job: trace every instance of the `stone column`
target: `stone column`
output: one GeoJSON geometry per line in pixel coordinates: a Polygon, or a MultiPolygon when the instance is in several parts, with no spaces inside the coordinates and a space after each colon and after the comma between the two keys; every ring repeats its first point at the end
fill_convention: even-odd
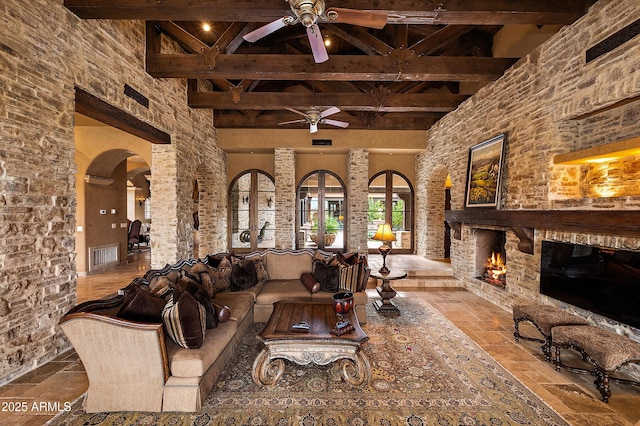
{"type": "Polygon", "coordinates": [[[275,161],[275,248],[280,249],[295,248],[295,225],[296,203],[295,162],[295,151],[291,148],[275,148],[274,163],[275,161]]]}
{"type": "Polygon", "coordinates": [[[358,251],[365,252],[367,248],[368,203],[369,154],[367,149],[358,148],[349,150],[347,161],[348,161],[347,169],[348,173],[347,190],[347,211],[346,219],[348,235],[347,246],[347,251],[358,251]]]}

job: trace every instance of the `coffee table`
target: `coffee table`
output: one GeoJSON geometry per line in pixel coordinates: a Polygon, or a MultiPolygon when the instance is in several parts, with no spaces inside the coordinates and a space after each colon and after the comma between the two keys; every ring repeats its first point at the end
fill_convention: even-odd
{"type": "Polygon", "coordinates": [[[264,329],[257,337],[265,346],[254,361],[252,375],[254,382],[260,385],[273,386],[278,382],[284,371],[284,359],[289,360],[299,365],[317,364],[324,365],[337,361],[341,363],[343,376],[346,381],[354,385],[360,385],[369,381],[371,373],[369,361],[361,349],[363,343],[367,341],[368,337],[361,328],[353,308],[347,316],[354,329],[339,336],[330,333],[337,323],[337,317],[332,308],[331,303],[323,302],[308,302],[280,301],[275,303],[273,311],[264,329]],[[291,326],[304,321],[309,324],[309,331],[293,331],[291,326]]]}

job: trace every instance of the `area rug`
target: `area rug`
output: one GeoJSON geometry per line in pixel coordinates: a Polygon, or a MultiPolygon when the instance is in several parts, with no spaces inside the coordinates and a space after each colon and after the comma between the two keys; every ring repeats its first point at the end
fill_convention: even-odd
{"type": "Polygon", "coordinates": [[[202,409],[192,413],[151,413],[129,412],[88,414],[81,409],[81,400],[74,403],[73,409],[52,420],[50,424],[99,425],[337,425],[568,425],[562,418],[425,301],[418,299],[402,299],[401,315],[381,315],[371,306],[367,306],[368,322],[363,328],[370,338],[363,348],[373,369],[371,379],[366,385],[354,386],[344,381],[338,366],[299,366],[286,360],[284,375],[273,389],[256,385],[251,378],[251,365],[262,346],[255,337],[265,324],[254,323],[237,349],[236,355],[219,378],[202,409]]]}

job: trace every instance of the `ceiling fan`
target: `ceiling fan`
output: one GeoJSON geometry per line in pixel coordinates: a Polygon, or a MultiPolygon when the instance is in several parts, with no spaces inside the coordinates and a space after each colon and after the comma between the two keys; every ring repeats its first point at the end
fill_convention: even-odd
{"type": "Polygon", "coordinates": [[[302,119],[278,123],[282,125],[297,123],[308,123],[310,126],[310,133],[316,133],[318,130],[318,124],[327,124],[343,128],[349,127],[349,123],[325,118],[326,117],[334,114],[340,112],[339,108],[333,106],[321,111],[314,107],[311,108],[305,113],[292,108],[284,108],[288,110],[305,117],[302,119]]]}
{"type": "Polygon", "coordinates": [[[320,63],[328,60],[328,55],[317,21],[324,22],[344,23],[380,29],[385,26],[387,19],[387,12],[366,11],[342,8],[330,8],[325,10],[325,0],[286,0],[295,16],[287,15],[244,35],[244,41],[254,42],[286,26],[300,22],[306,29],[315,62],[320,63]]]}

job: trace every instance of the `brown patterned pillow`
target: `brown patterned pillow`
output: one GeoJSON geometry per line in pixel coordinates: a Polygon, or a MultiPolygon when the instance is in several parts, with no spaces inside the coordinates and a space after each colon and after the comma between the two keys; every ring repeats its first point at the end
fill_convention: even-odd
{"type": "Polygon", "coordinates": [[[206,329],[206,314],[205,309],[192,295],[185,291],[176,290],[170,297],[162,312],[163,322],[168,335],[174,342],[180,346],[188,349],[201,347],[205,337],[206,329]]]}
{"type": "Polygon", "coordinates": [[[254,264],[256,269],[257,277],[257,283],[260,284],[265,282],[269,280],[269,275],[263,258],[258,256],[249,258],[254,264]]]}
{"type": "Polygon", "coordinates": [[[173,282],[164,276],[159,276],[159,277],[152,279],[149,285],[149,289],[150,293],[156,296],[160,297],[164,297],[168,294],[173,290],[175,286],[175,282],[173,282]]]}

